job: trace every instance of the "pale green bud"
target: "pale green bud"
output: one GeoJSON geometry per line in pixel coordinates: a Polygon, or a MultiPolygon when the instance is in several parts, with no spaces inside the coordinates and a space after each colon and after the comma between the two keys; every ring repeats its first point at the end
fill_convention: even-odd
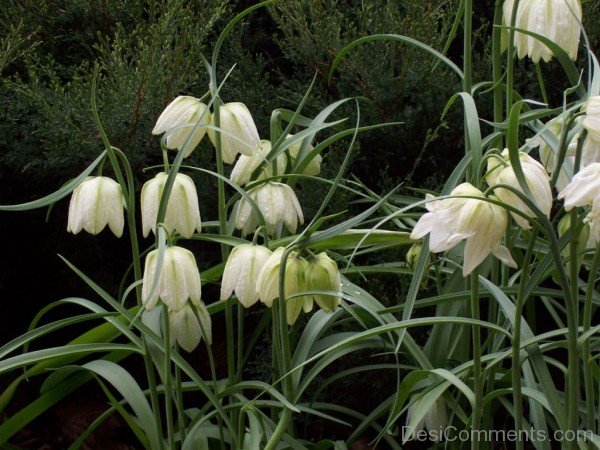
{"type": "MultiPolygon", "coordinates": [[[[332,291],[338,294],[341,290],[341,277],[336,263],[324,252],[322,252],[313,258],[307,265],[306,282],[306,290],[313,291],[332,291]]],[[[340,300],[339,295],[321,294],[312,294],[312,297],[322,310],[326,312],[331,312],[338,306],[340,300]]]]}
{"type": "Polygon", "coordinates": [[[212,338],[212,324],[210,315],[204,302],[200,301],[196,307],[200,323],[189,302],[180,310],[170,312],[169,316],[171,345],[173,346],[177,341],[182,348],[188,352],[193,351],[199,344],[204,334],[209,345],[211,344],[212,338]]]}

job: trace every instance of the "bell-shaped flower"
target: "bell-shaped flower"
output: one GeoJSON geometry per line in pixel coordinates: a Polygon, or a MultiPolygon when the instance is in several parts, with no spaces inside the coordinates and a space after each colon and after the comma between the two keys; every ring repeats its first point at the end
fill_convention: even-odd
{"type": "Polygon", "coordinates": [[[201,293],[201,285],[199,272],[194,255],[189,250],[176,246],[169,246],[164,249],[162,261],[159,261],[159,249],[151,251],[146,257],[142,289],[142,299],[145,307],[148,311],[155,307],[159,299],[171,310],[180,311],[189,299],[198,309],[200,307],[201,293]]]}
{"type": "Polygon", "coordinates": [[[231,252],[225,266],[221,287],[221,300],[227,300],[234,291],[241,305],[247,308],[256,303],[259,299],[259,295],[257,287],[257,281],[262,268],[271,255],[272,252],[266,247],[252,244],[243,244],[235,247],[231,252]]]}
{"type": "MultiPolygon", "coordinates": [[[[557,44],[574,60],[577,58],[581,29],[582,10],[580,0],[521,0],[518,6],[515,27],[527,30],[545,37],[557,44]]],[[[527,54],[537,64],[541,58],[547,63],[553,56],[552,50],[536,38],[516,32],[515,37],[515,45],[517,49],[519,58],[523,58],[527,54]]],[[[510,25],[511,15],[515,0],[506,0],[503,6],[504,25],[510,25]]]]}
{"type": "MultiPolygon", "coordinates": [[[[257,168],[264,162],[268,154],[271,150],[271,142],[267,140],[261,140],[260,144],[253,149],[252,156],[241,155],[235,165],[230,176],[231,181],[241,186],[249,183],[252,179],[252,175],[257,168]]],[[[274,176],[273,169],[273,163],[265,163],[255,180],[259,180],[274,176]]],[[[280,153],[276,159],[277,174],[281,175],[285,173],[287,163],[287,159],[284,153],[280,153]]]]}
{"type": "MultiPolygon", "coordinates": [[[[323,251],[310,260],[307,265],[305,278],[306,282],[306,290],[311,291],[332,291],[338,293],[341,291],[341,277],[336,263],[323,251]]],[[[309,294],[324,312],[331,312],[339,305],[340,299],[339,295],[321,294],[309,294]]]]}
{"type": "Polygon", "coordinates": [[[201,141],[207,131],[206,126],[200,125],[196,126],[199,121],[206,124],[210,123],[211,117],[208,106],[196,98],[189,96],[179,96],[168,105],[159,117],[151,134],[157,135],[167,132],[165,142],[168,149],[181,149],[190,136],[190,140],[186,152],[184,156],[187,157],[201,141]]]}
{"type": "MultiPolygon", "coordinates": [[[[164,225],[169,234],[175,230],[184,237],[190,238],[195,231],[201,232],[201,222],[197,192],[193,180],[185,174],[177,173],[171,191],[164,220],[164,225]]],[[[156,233],[156,222],[161,199],[168,176],[165,172],[161,172],[143,185],[141,193],[141,207],[143,235],[147,236],[151,230],[156,233]]]]}
{"type": "Polygon", "coordinates": [[[408,409],[406,421],[409,433],[409,439],[414,439],[419,431],[425,429],[429,431],[428,435],[432,441],[439,442],[444,436],[444,432],[448,422],[448,417],[446,406],[442,397],[439,397],[433,404],[424,414],[421,410],[425,407],[424,397],[416,400],[411,399],[411,404],[408,409]],[[420,413],[421,419],[414,423],[416,415],[420,413]]]}
{"type": "Polygon", "coordinates": [[[504,209],[486,200],[481,192],[469,183],[463,183],[455,188],[450,195],[458,198],[451,197],[439,200],[430,195],[425,196],[428,201],[426,205],[428,212],[420,218],[411,234],[411,239],[418,239],[430,233],[429,250],[436,253],[448,250],[456,245],[461,241],[467,239],[464,251],[463,276],[467,276],[491,253],[503,262],[511,267],[517,267],[507,248],[500,244],[507,227],[507,215],[504,209]],[[465,196],[482,198],[466,198],[465,196]]]}
{"type": "Polygon", "coordinates": [[[593,163],[583,169],[574,176],[570,184],[562,191],[558,194],[558,199],[565,199],[565,210],[570,211],[573,207],[580,206],[592,206],[592,210],[600,213],[600,163],[593,163]]]}
{"type": "MultiPolygon", "coordinates": [[[[273,235],[282,222],[291,234],[295,234],[298,223],[303,224],[304,220],[303,213],[296,195],[291,187],[283,183],[267,182],[248,191],[247,194],[256,205],[263,216],[267,229],[268,234],[273,235]]],[[[235,210],[236,210],[235,222],[236,228],[241,230],[244,236],[256,230],[259,225],[259,217],[252,207],[252,205],[245,197],[237,202],[235,210]]]]}
{"type": "MultiPolygon", "coordinates": [[[[308,312],[312,309],[312,297],[299,295],[301,296],[290,297],[302,292],[306,291],[306,270],[308,263],[304,258],[299,256],[296,252],[291,252],[287,257],[284,280],[286,303],[286,313],[288,324],[292,325],[297,319],[301,310],[308,312]]],[[[278,299],[280,295],[279,286],[279,276],[282,259],[285,249],[281,247],[276,249],[265,263],[259,275],[257,285],[260,299],[267,307],[272,307],[274,300],[278,299]]]]}
{"type": "MultiPolygon", "coordinates": [[[[550,179],[543,165],[525,153],[519,151],[519,158],[525,180],[532,195],[532,200],[542,213],[549,217],[552,205],[552,193],[550,185],[550,179]]],[[[518,191],[523,192],[509,159],[508,151],[506,148],[502,153],[501,158],[489,158],[485,177],[488,184],[492,187],[499,184],[508,185],[518,191]]],[[[494,193],[500,201],[509,205],[533,218],[534,213],[520,197],[508,188],[499,187],[494,189],[494,193]]],[[[527,219],[517,214],[512,215],[518,225],[525,229],[529,229],[530,225],[527,219]]]]}
{"type": "Polygon", "coordinates": [[[170,312],[169,317],[171,346],[174,346],[176,342],[187,352],[192,352],[199,344],[204,335],[208,344],[211,344],[212,338],[212,320],[204,302],[200,301],[198,306],[196,306],[198,317],[196,315],[191,304],[188,301],[183,308],[179,310],[170,312]]]}
{"type": "Polygon", "coordinates": [[[72,194],[69,207],[67,231],[75,234],[79,233],[82,229],[94,235],[100,233],[108,225],[111,231],[118,237],[122,236],[124,225],[124,199],[120,185],[111,178],[100,176],[87,178],[76,187],[72,194]]]}
{"type": "MultiPolygon", "coordinates": [[[[321,154],[317,154],[309,161],[304,170],[303,174],[315,176],[319,175],[321,170],[322,158],[321,154]]],[[[292,165],[296,164],[303,141],[297,141],[288,147],[292,165]]],[[[312,145],[308,145],[304,154],[303,159],[307,157],[314,147],[312,145]]],[[[287,135],[288,139],[294,136],[292,135],[287,135]]]]}
{"type": "MultiPolygon", "coordinates": [[[[250,112],[246,106],[242,103],[236,102],[222,104],[219,109],[222,159],[224,163],[231,164],[238,153],[248,156],[252,156],[253,149],[261,143],[257,129],[250,112]]],[[[216,131],[210,128],[208,134],[214,146],[216,142],[216,131]]],[[[215,126],[215,118],[213,115],[211,125],[215,126]]]]}
{"type": "MultiPolygon", "coordinates": [[[[520,0],[517,8],[514,28],[527,29],[529,17],[529,12],[534,1],[535,0],[520,0]]],[[[514,46],[517,51],[518,58],[521,59],[527,55],[528,49],[528,42],[529,36],[519,32],[515,32],[514,37],[514,46]]],[[[505,0],[503,6],[503,25],[507,27],[511,25],[512,13],[514,5],[514,0],[505,0]]],[[[508,40],[508,30],[502,30],[502,43],[503,51],[506,49],[508,40]]]]}

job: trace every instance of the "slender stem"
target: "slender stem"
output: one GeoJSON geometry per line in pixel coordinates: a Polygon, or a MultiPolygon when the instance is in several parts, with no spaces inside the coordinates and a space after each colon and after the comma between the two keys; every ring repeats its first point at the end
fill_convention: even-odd
{"type": "MultiPolygon", "coordinates": [[[[582,347],[582,360],[584,371],[584,382],[586,398],[587,428],[596,433],[596,426],[594,418],[595,404],[595,397],[594,380],[591,362],[592,355],[590,349],[590,341],[586,340],[582,347]]],[[[593,297],[597,275],[600,264],[600,244],[597,245],[593,261],[591,265],[588,280],[585,299],[583,317],[583,331],[584,333],[591,328],[593,297]]]]}
{"type": "Polygon", "coordinates": [[[245,311],[243,306],[238,301],[237,314],[237,364],[236,362],[237,372],[236,379],[241,381],[242,377],[242,366],[244,350],[244,319],[245,311]]]}
{"type": "MultiPolygon", "coordinates": [[[[174,364],[175,378],[175,391],[177,404],[178,416],[178,425],[179,431],[181,438],[181,442],[184,442],[186,437],[185,416],[183,398],[182,385],[181,374],[181,370],[178,364],[174,364]]],[[[179,351],[179,346],[180,345],[176,344],[176,351],[179,351]]]]}
{"type": "Polygon", "coordinates": [[[464,21],[463,28],[464,32],[463,45],[463,71],[464,75],[463,84],[463,90],[470,94],[472,89],[472,27],[473,5],[473,0],[465,0],[464,11],[464,21]]]}
{"type": "Polygon", "coordinates": [[[521,431],[523,428],[523,414],[521,376],[521,361],[520,357],[521,337],[521,328],[523,308],[526,300],[525,295],[525,288],[527,284],[527,278],[529,274],[529,268],[534,247],[538,235],[532,230],[522,268],[518,294],[515,304],[515,311],[514,326],[512,344],[512,357],[513,361],[512,368],[512,381],[514,410],[515,430],[517,434],[516,449],[521,450],[524,448],[524,443],[521,437],[521,431]]]}
{"type": "MultiPolygon", "coordinates": [[[[500,123],[503,121],[503,87],[501,82],[502,78],[502,65],[501,42],[501,29],[497,26],[502,24],[503,5],[503,1],[496,1],[494,16],[494,27],[492,33],[492,68],[494,91],[493,90],[494,108],[494,113],[495,131],[501,131],[500,123]]],[[[501,134],[496,145],[499,148],[503,148],[503,139],[501,134]]]]}
{"type": "Polygon", "coordinates": [[[171,352],[169,310],[164,304],[162,309],[163,327],[164,353],[164,369],[165,371],[163,379],[165,384],[164,389],[165,416],[166,418],[168,446],[169,450],[175,450],[176,448],[175,444],[172,402],[172,385],[171,362],[171,352]]]}
{"type": "Polygon", "coordinates": [[[513,75],[514,67],[514,41],[515,33],[514,28],[516,21],[517,12],[519,4],[519,0],[515,0],[513,4],[513,8],[510,19],[510,25],[507,48],[506,81],[506,107],[507,115],[510,111],[513,103],[513,85],[514,79],[513,75]]]}
{"type": "MultiPolygon", "coordinates": [[[[481,357],[481,338],[479,325],[472,325],[473,356],[473,391],[475,395],[472,420],[472,430],[476,432],[480,428],[482,413],[483,387],[482,382],[481,357]]],[[[471,299],[470,297],[471,315],[474,320],[479,320],[480,316],[479,307],[479,296],[478,269],[474,269],[470,279],[471,283],[471,299]]],[[[471,443],[471,450],[477,450],[481,447],[478,439],[473,439],[471,443]]]]}

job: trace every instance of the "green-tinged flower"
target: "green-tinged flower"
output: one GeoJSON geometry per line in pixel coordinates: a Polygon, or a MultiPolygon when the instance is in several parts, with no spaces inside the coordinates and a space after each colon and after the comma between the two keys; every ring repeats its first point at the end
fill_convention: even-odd
{"type": "MultiPolygon", "coordinates": [[[[248,109],[243,103],[235,102],[221,105],[219,109],[220,113],[221,146],[223,163],[232,164],[238,153],[248,156],[252,156],[253,149],[260,144],[260,138],[256,126],[248,109]]],[[[209,129],[208,134],[214,146],[216,133],[214,129],[209,129]]],[[[215,125],[215,119],[213,115],[211,125],[215,125]]]]}
{"type": "MultiPolygon", "coordinates": [[[[254,148],[251,156],[241,155],[235,165],[230,176],[231,181],[241,186],[249,183],[252,179],[252,175],[257,168],[264,162],[268,154],[271,150],[271,142],[267,140],[261,140],[260,144],[254,148]]],[[[285,153],[281,153],[276,157],[277,175],[284,175],[287,163],[287,159],[285,153]]],[[[273,169],[273,163],[268,163],[263,165],[262,169],[256,178],[258,180],[274,176],[273,169]]]]}
{"type": "MultiPolygon", "coordinates": [[[[306,281],[306,290],[311,291],[332,291],[336,293],[341,292],[341,277],[336,263],[323,251],[310,260],[307,266],[305,279],[306,281]]],[[[321,294],[312,294],[310,295],[323,311],[327,312],[331,312],[339,305],[340,299],[339,295],[321,294]]]]}
{"type": "Polygon", "coordinates": [[[414,439],[417,433],[426,428],[429,432],[428,434],[434,442],[438,442],[443,438],[445,429],[448,423],[447,411],[445,401],[440,396],[423,415],[421,409],[425,407],[425,398],[423,397],[416,400],[411,399],[411,403],[407,413],[406,423],[409,428],[411,438],[414,439]],[[423,417],[416,423],[412,423],[419,412],[423,417]]]}
{"type": "Polygon", "coordinates": [[[182,309],[189,300],[199,309],[201,298],[201,285],[199,272],[194,255],[189,250],[176,246],[165,247],[161,266],[159,263],[159,249],[153,250],[146,257],[142,291],[142,300],[146,309],[150,310],[156,306],[159,298],[171,310],[178,311],[182,309]]]}
{"type": "Polygon", "coordinates": [[[79,233],[82,229],[94,235],[98,234],[108,225],[110,229],[117,237],[121,237],[124,226],[124,199],[120,185],[111,178],[100,176],[87,178],[76,187],[72,194],[69,207],[67,231],[75,234],[79,233]]]}
{"type": "MultiPolygon", "coordinates": [[[[582,10],[580,0],[520,0],[518,6],[515,27],[527,30],[545,37],[562,47],[573,61],[577,58],[581,29],[582,10]]],[[[519,58],[523,58],[526,54],[537,64],[541,58],[547,63],[553,56],[552,50],[535,37],[515,32],[515,45],[519,58]]],[[[503,6],[503,24],[509,27],[510,23],[514,0],[506,0],[503,6]]]]}
{"type": "MultiPolygon", "coordinates": [[[[164,220],[164,226],[169,233],[176,231],[187,239],[192,236],[195,230],[201,232],[201,222],[197,192],[193,181],[188,175],[177,173],[175,178],[170,195],[164,220]]],[[[156,233],[156,222],[163,191],[168,177],[167,173],[161,172],[144,184],[141,193],[141,207],[143,235],[147,236],[151,230],[156,233]]]]}
{"type": "MultiPolygon", "coordinates": [[[[247,194],[257,206],[264,218],[268,234],[273,235],[282,222],[291,234],[295,234],[297,227],[299,221],[301,225],[304,221],[303,213],[296,195],[291,187],[285,184],[273,182],[268,182],[249,190],[247,194]]],[[[256,230],[259,225],[259,217],[252,207],[251,203],[244,197],[236,203],[236,207],[235,224],[236,228],[241,230],[244,236],[256,230]]]]}
{"type": "Polygon", "coordinates": [[[200,120],[207,125],[210,122],[211,116],[207,105],[203,103],[196,98],[189,96],[179,96],[168,105],[159,117],[151,134],[157,135],[167,132],[165,143],[167,148],[172,149],[181,149],[190,135],[190,141],[184,156],[187,157],[201,141],[207,131],[206,126],[200,125],[196,127],[197,122],[200,120]]]}
{"type": "MultiPolygon", "coordinates": [[[[315,176],[319,175],[320,171],[321,171],[322,157],[320,154],[316,154],[310,161],[304,169],[303,174],[315,176]]],[[[292,166],[296,164],[297,160],[303,141],[297,141],[288,148],[292,164],[292,166]]],[[[303,159],[307,157],[314,147],[312,145],[308,145],[304,154],[303,159]]],[[[287,139],[293,137],[293,135],[287,135],[287,139]]]]}
{"type": "MultiPolygon", "coordinates": [[[[525,153],[519,151],[519,158],[525,180],[533,197],[532,200],[544,215],[549,217],[552,205],[552,193],[550,185],[550,179],[543,165],[525,153]]],[[[487,172],[485,176],[487,183],[492,187],[501,184],[510,186],[516,190],[523,192],[509,159],[508,148],[502,152],[501,160],[492,157],[488,159],[487,172]]],[[[519,196],[507,188],[499,187],[494,189],[494,193],[499,200],[531,217],[536,215],[519,196]]],[[[512,215],[519,226],[527,230],[531,227],[527,219],[517,214],[512,215]]]]}
{"type": "Polygon", "coordinates": [[[234,291],[241,305],[247,308],[258,302],[259,296],[257,285],[257,281],[262,268],[271,255],[272,252],[266,247],[252,244],[243,244],[235,247],[230,254],[226,263],[223,275],[221,287],[221,300],[227,300],[234,291]]]}
{"type": "Polygon", "coordinates": [[[199,344],[204,334],[208,344],[211,344],[212,338],[212,324],[210,315],[204,302],[200,301],[196,308],[198,314],[197,318],[191,304],[186,303],[182,309],[175,311],[171,311],[169,315],[171,345],[174,346],[176,342],[187,352],[192,352],[199,344]],[[199,316],[200,322],[198,320],[199,316]]]}
{"type": "Polygon", "coordinates": [[[463,183],[455,188],[450,195],[460,198],[447,198],[439,200],[428,194],[426,207],[428,212],[419,219],[411,235],[411,239],[419,239],[428,234],[430,235],[429,246],[431,252],[437,253],[451,249],[461,241],[466,240],[464,254],[463,275],[467,276],[474,269],[491,253],[510,267],[517,267],[507,248],[500,244],[507,227],[507,215],[504,209],[486,200],[481,191],[468,183],[463,183]],[[461,196],[478,197],[482,198],[461,198],[461,196]]]}
{"type": "MultiPolygon", "coordinates": [[[[312,309],[312,298],[307,296],[299,296],[292,298],[288,297],[306,291],[306,270],[308,263],[304,258],[298,256],[297,252],[290,252],[286,263],[284,283],[285,287],[286,307],[286,312],[288,324],[292,325],[297,319],[301,310],[308,312],[312,309]]],[[[281,262],[285,249],[281,247],[276,249],[265,263],[259,275],[257,285],[260,300],[268,307],[272,307],[274,300],[278,299],[280,295],[279,286],[279,275],[281,266],[281,262]]]]}

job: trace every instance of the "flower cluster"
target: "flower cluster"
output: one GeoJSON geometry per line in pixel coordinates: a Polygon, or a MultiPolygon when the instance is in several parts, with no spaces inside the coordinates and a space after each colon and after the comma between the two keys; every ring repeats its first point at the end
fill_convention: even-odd
{"type": "MultiPolygon", "coordinates": [[[[280,275],[281,265],[284,261],[285,248],[279,248],[272,252],[265,247],[252,244],[244,244],[234,248],[229,257],[224,270],[221,291],[221,299],[226,301],[234,292],[242,305],[247,308],[256,303],[259,299],[269,307],[280,297],[280,275]]],[[[302,310],[307,313],[312,310],[314,301],[323,311],[331,312],[338,306],[341,287],[341,278],[336,264],[324,251],[308,260],[294,251],[289,253],[285,263],[284,279],[287,321],[289,325],[294,324],[302,310]]]]}

